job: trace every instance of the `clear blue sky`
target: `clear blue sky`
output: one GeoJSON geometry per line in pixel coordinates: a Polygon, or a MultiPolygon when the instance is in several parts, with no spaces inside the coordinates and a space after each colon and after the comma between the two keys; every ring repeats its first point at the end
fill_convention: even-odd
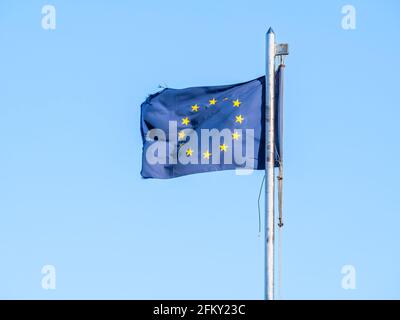
{"type": "Polygon", "coordinates": [[[140,103],[162,83],[176,88],[200,85],[217,85],[246,81],[264,74],[264,34],[273,25],[278,42],[289,42],[290,50],[286,71],[285,176],[285,223],[283,243],[283,297],[287,299],[319,299],[400,298],[400,267],[399,140],[400,6],[398,1],[129,1],[10,1],[0,2],[0,298],[58,299],[62,298],[263,299],[263,238],[258,235],[257,198],[263,172],[257,172],[251,176],[237,176],[231,171],[194,175],[165,181],[140,179],[141,141],[139,127],[140,103]],[[46,31],[41,28],[41,7],[48,3],[56,7],[56,30],[46,31]],[[357,10],[356,30],[341,29],[341,7],[351,3],[357,10]],[[343,290],[341,268],[347,263],[356,267],[356,290],[343,290]],[[56,266],[56,290],[43,290],[41,268],[47,264],[56,266]]]}

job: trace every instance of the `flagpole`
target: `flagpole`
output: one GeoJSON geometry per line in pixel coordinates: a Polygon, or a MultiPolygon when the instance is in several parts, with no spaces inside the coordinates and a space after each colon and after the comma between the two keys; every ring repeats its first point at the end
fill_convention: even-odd
{"type": "Polygon", "coordinates": [[[265,194],[266,222],[265,238],[266,243],[265,252],[265,261],[266,265],[265,272],[265,300],[274,300],[274,223],[275,219],[274,210],[274,182],[275,178],[274,163],[275,162],[274,155],[275,138],[274,134],[275,116],[274,104],[275,84],[275,35],[273,30],[270,27],[266,35],[266,78],[265,95],[266,103],[265,107],[266,115],[265,119],[266,123],[266,152],[265,156],[266,162],[265,170],[266,182],[265,194]]]}

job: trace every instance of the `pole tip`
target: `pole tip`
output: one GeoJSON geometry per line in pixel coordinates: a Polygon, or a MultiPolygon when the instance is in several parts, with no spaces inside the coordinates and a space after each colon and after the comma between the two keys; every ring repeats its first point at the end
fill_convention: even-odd
{"type": "Polygon", "coordinates": [[[273,27],[270,27],[267,32],[267,34],[274,33],[273,29],[271,28],[273,27]]]}

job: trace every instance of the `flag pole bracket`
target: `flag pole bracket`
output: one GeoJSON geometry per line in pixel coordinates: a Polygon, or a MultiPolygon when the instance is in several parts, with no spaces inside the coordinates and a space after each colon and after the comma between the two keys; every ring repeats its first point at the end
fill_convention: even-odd
{"type": "Polygon", "coordinates": [[[281,44],[276,44],[275,51],[275,56],[278,57],[279,57],[279,63],[280,65],[284,65],[284,61],[286,56],[289,55],[289,48],[287,43],[279,43],[281,44]]]}
{"type": "Polygon", "coordinates": [[[287,43],[279,43],[281,44],[276,44],[275,49],[275,56],[284,56],[289,55],[289,48],[287,43]]]}

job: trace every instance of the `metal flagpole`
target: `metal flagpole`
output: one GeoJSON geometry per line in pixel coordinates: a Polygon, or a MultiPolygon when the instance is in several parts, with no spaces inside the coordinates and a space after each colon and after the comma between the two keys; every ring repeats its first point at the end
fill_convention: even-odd
{"type": "Polygon", "coordinates": [[[275,174],[274,167],[275,161],[274,157],[275,141],[274,131],[275,119],[274,101],[275,87],[275,35],[273,30],[270,27],[266,35],[266,80],[265,95],[266,103],[265,107],[266,113],[266,152],[265,156],[266,162],[265,170],[266,180],[265,194],[266,220],[266,228],[265,232],[266,240],[266,251],[265,257],[266,261],[265,276],[265,298],[268,300],[274,300],[274,223],[275,219],[274,212],[274,186],[275,174]]]}
{"type": "MultiPolygon", "coordinates": [[[[274,300],[274,289],[275,285],[274,281],[275,275],[274,265],[275,257],[275,241],[274,237],[275,217],[274,209],[275,191],[275,134],[275,115],[275,98],[275,57],[279,56],[283,65],[284,56],[289,55],[287,43],[276,44],[274,31],[270,27],[266,35],[266,62],[265,111],[266,130],[265,137],[266,141],[265,156],[266,161],[265,170],[266,181],[265,194],[266,207],[265,228],[265,261],[266,265],[265,270],[265,300],[274,300]]],[[[283,92],[279,92],[280,100],[279,112],[282,112],[283,105],[282,100],[282,96],[283,92]]],[[[280,199],[280,216],[279,227],[282,227],[281,212],[282,204],[280,199]]],[[[281,139],[279,153],[282,157],[282,141],[281,139]]],[[[282,171],[283,169],[280,163],[280,173],[279,178],[282,179],[282,171]]],[[[280,181],[280,197],[282,196],[282,181],[280,181]]],[[[284,86],[280,83],[281,90],[284,86]]],[[[280,134],[282,140],[282,131],[280,134]]],[[[280,126],[282,130],[282,122],[280,126]]]]}

